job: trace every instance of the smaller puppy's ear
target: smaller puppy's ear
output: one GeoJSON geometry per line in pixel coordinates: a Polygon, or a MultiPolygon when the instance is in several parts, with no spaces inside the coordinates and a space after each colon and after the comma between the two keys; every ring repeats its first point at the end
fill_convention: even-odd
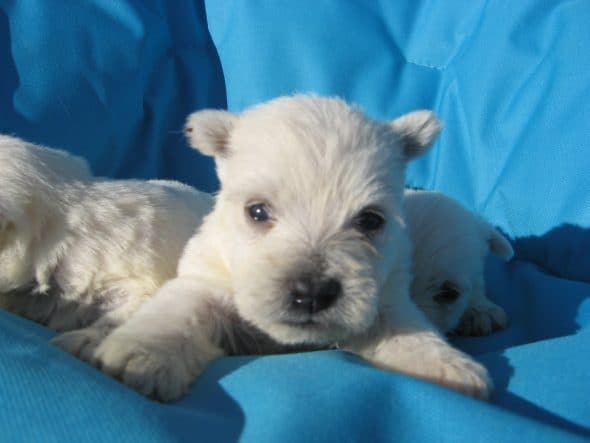
{"type": "Polygon", "coordinates": [[[514,255],[514,251],[512,246],[506,237],[505,237],[499,232],[495,228],[491,227],[488,241],[491,252],[495,255],[505,260],[505,261],[509,261],[514,255]]]}
{"type": "Polygon", "coordinates": [[[204,154],[210,156],[219,156],[224,157],[228,154],[230,134],[238,117],[234,114],[227,111],[217,110],[203,110],[192,113],[187,119],[184,130],[190,146],[204,154]]]}
{"type": "Polygon", "coordinates": [[[404,154],[407,160],[413,159],[426,151],[435,140],[442,128],[442,124],[432,111],[424,110],[419,110],[404,115],[392,121],[389,125],[398,135],[402,144],[404,154]]]}

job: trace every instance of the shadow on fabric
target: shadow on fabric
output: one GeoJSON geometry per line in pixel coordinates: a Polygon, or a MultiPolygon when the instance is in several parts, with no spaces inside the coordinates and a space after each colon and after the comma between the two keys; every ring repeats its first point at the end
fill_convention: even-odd
{"type": "Polygon", "coordinates": [[[513,243],[518,260],[531,262],[536,264],[552,274],[559,277],[582,282],[590,283],[590,229],[566,223],[552,229],[541,236],[533,236],[517,238],[513,243]]]}
{"type": "Polygon", "coordinates": [[[453,337],[452,342],[465,351],[476,356],[489,370],[496,385],[492,403],[525,417],[589,437],[590,429],[584,425],[588,421],[578,416],[585,407],[576,398],[575,386],[587,377],[583,355],[587,355],[586,334],[590,321],[590,229],[564,223],[542,235],[517,238],[512,241],[516,256],[508,265],[492,256],[487,262],[486,275],[488,296],[506,310],[510,318],[509,328],[485,337],[453,337]]]}
{"type": "Polygon", "coordinates": [[[590,308],[584,308],[590,300],[590,229],[564,224],[549,231],[544,235],[518,238],[512,241],[515,251],[515,257],[507,264],[495,257],[490,256],[486,264],[486,288],[488,297],[505,309],[510,319],[508,328],[485,337],[470,338],[462,337],[453,338],[454,342],[463,349],[475,355],[504,350],[515,346],[574,334],[590,323],[590,308]]]}
{"type": "MultiPolygon", "coordinates": [[[[492,353],[479,358],[493,375],[495,387],[491,400],[492,404],[504,408],[520,415],[534,420],[588,437],[590,437],[590,429],[580,425],[549,410],[520,395],[510,391],[510,383],[515,371],[514,367],[506,356],[498,353],[492,353]]],[[[539,389],[552,389],[549,387],[539,386],[539,389]]]]}
{"type": "Polygon", "coordinates": [[[188,394],[175,403],[164,405],[159,410],[162,421],[162,426],[168,430],[171,435],[180,442],[209,441],[238,441],[245,424],[245,414],[241,407],[226,391],[223,386],[223,379],[243,366],[256,359],[256,357],[226,357],[212,362],[201,376],[195,381],[188,394]]]}

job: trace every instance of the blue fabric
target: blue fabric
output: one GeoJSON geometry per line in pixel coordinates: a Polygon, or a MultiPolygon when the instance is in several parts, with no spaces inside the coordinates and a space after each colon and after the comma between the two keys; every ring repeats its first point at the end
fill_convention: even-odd
{"type": "Polygon", "coordinates": [[[114,177],[164,178],[173,177],[208,190],[214,190],[217,185],[211,161],[186,148],[182,131],[186,115],[197,109],[206,107],[225,108],[225,89],[219,60],[207,30],[204,6],[201,2],[168,2],[164,0],[94,0],[90,1],[64,0],[57,4],[40,0],[0,0],[0,131],[83,155],[89,160],[96,174],[114,177]]]}
{"type": "Polygon", "coordinates": [[[127,441],[131,442],[200,441],[295,442],[322,441],[400,441],[563,442],[590,441],[590,253],[590,106],[590,33],[590,4],[585,0],[537,0],[478,2],[420,0],[366,1],[309,0],[261,2],[256,0],[188,2],[105,0],[46,2],[42,0],[0,0],[0,130],[89,157],[96,172],[113,177],[174,177],[209,190],[216,187],[211,164],[185,147],[178,132],[187,113],[200,107],[227,107],[236,111],[277,95],[295,92],[338,94],[363,106],[370,115],[386,119],[416,108],[435,108],[446,127],[431,153],[410,166],[408,184],[448,192],[498,225],[512,239],[518,256],[508,265],[490,257],[486,273],[489,296],[505,307],[512,320],[508,329],[488,337],[454,339],[455,343],[489,367],[497,388],[489,405],[411,378],[374,369],[350,355],[335,351],[276,356],[224,358],[211,365],[185,398],[169,406],[151,402],[47,344],[50,331],[0,312],[0,441],[127,441]]]}

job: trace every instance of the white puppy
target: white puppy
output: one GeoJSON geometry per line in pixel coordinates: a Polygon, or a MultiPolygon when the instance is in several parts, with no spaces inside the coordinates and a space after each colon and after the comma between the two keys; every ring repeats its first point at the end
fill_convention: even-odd
{"type": "Polygon", "coordinates": [[[212,205],[211,197],[179,183],[164,181],[106,181],[93,179],[85,161],[61,151],[36,146],[12,137],[0,136],[0,306],[61,331],[72,331],[58,336],[54,341],[68,351],[87,359],[91,357],[93,349],[110,329],[122,322],[166,281],[175,275],[178,259],[186,242],[212,205]]]}
{"type": "MultiPolygon", "coordinates": [[[[83,191],[87,200],[92,196],[87,192],[89,183],[94,181],[96,189],[107,189],[115,185],[93,179],[85,160],[61,151],[39,147],[10,137],[0,136],[0,157],[3,166],[0,220],[1,240],[8,244],[10,231],[14,240],[6,249],[0,244],[2,267],[0,274],[0,303],[14,311],[59,330],[69,330],[88,324],[95,318],[115,308],[114,303],[105,303],[104,290],[63,292],[49,284],[52,264],[32,280],[31,266],[35,260],[38,264],[51,261],[51,248],[45,248],[49,256],[41,256],[37,241],[32,243],[30,229],[37,229],[36,237],[52,237],[54,224],[62,226],[73,212],[97,211],[97,206],[89,201],[85,207],[79,204],[80,196],[72,195],[83,191]],[[24,298],[41,292],[44,297],[24,298]],[[20,259],[14,252],[21,251],[20,259]]],[[[508,242],[485,221],[464,209],[456,202],[436,192],[406,190],[404,194],[407,224],[413,245],[413,277],[411,289],[412,298],[442,332],[456,331],[466,335],[483,335],[506,325],[506,317],[502,309],[488,300],[484,295],[483,260],[489,249],[508,260],[513,252],[508,242]]],[[[166,269],[171,270],[179,260],[180,245],[187,241],[198,226],[203,214],[211,209],[211,198],[177,183],[155,182],[157,187],[164,185],[175,189],[175,196],[184,201],[197,200],[186,212],[156,214],[167,218],[166,229],[159,232],[162,240],[174,235],[176,247],[155,251],[149,250],[159,245],[150,241],[136,245],[139,250],[148,251],[147,257],[157,255],[160,260],[143,263],[146,275],[154,275],[158,282],[164,282],[157,269],[148,269],[152,264],[171,263],[166,269]],[[189,211],[191,207],[199,211],[196,215],[189,211]]],[[[137,208],[144,204],[152,205],[138,186],[138,182],[118,181],[115,186],[130,186],[135,195],[122,195],[128,205],[135,198],[137,208]]],[[[126,212],[123,224],[143,231],[152,229],[158,219],[154,216],[150,222],[126,212]]],[[[78,354],[82,349],[73,345],[71,333],[57,339],[57,343],[66,344],[69,351],[78,354]]],[[[125,242],[129,231],[116,232],[112,240],[125,242]]],[[[83,258],[85,274],[95,273],[87,259],[83,258]]],[[[138,306],[143,297],[127,306],[138,306]]],[[[111,194],[107,197],[115,201],[119,196],[111,194]]],[[[141,186],[148,188],[154,187],[152,182],[141,186]]],[[[70,241],[65,235],[61,240],[65,244],[70,241]]],[[[167,204],[167,210],[174,210],[174,206],[167,204]]],[[[93,192],[92,197],[105,198],[93,192]]],[[[99,223],[96,230],[105,231],[99,223]]],[[[79,219],[88,219],[89,213],[79,219]]],[[[146,294],[156,286],[152,284],[146,294]]],[[[130,307],[124,311],[132,314],[130,307]]],[[[135,296],[133,292],[124,295],[135,296]]]]}
{"type": "Polygon", "coordinates": [[[340,100],[310,96],[279,98],[238,115],[223,111],[201,111],[190,116],[186,128],[191,145],[216,159],[217,171],[222,185],[213,209],[185,248],[176,277],[169,281],[124,324],[113,331],[96,350],[94,357],[102,369],[143,393],[166,401],[179,397],[212,359],[226,354],[271,352],[296,349],[338,347],[355,353],[380,367],[417,376],[480,398],[487,398],[492,385],[485,369],[468,356],[451,347],[411,299],[411,244],[406,226],[403,200],[406,162],[426,151],[441,128],[431,111],[413,112],[390,122],[375,122],[340,100]]]}
{"type": "Polygon", "coordinates": [[[507,317],[502,308],[493,303],[485,297],[484,272],[485,258],[490,251],[507,261],[514,254],[511,245],[500,233],[484,220],[468,211],[455,201],[439,193],[411,190],[405,190],[406,221],[414,249],[413,256],[413,278],[411,286],[411,294],[416,303],[443,333],[457,332],[463,335],[485,335],[506,326],[507,317]]]}

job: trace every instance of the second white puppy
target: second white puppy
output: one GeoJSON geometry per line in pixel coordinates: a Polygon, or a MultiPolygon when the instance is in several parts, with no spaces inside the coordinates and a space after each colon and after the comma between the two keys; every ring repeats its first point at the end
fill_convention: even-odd
{"type": "Polygon", "coordinates": [[[483,219],[468,211],[457,202],[439,193],[414,190],[405,190],[406,220],[413,246],[413,277],[411,287],[412,298],[442,333],[456,332],[463,335],[484,335],[505,327],[507,323],[507,317],[503,309],[489,300],[485,294],[484,270],[485,258],[491,252],[507,261],[514,255],[511,245],[496,229],[483,219]]]}
{"type": "Polygon", "coordinates": [[[268,352],[297,348],[339,347],[358,354],[379,367],[406,373],[482,398],[487,398],[492,385],[485,369],[467,355],[451,347],[411,299],[411,244],[405,220],[403,196],[406,163],[426,151],[441,128],[431,111],[412,112],[391,122],[376,122],[340,100],[306,96],[279,98],[238,115],[223,111],[199,111],[189,118],[187,129],[192,146],[215,158],[221,186],[214,208],[185,249],[178,268],[178,276],[165,284],[155,296],[142,305],[132,318],[108,336],[94,354],[102,369],[143,393],[166,401],[179,397],[212,359],[226,354],[268,352]]]}
{"type": "Polygon", "coordinates": [[[85,161],[62,151],[36,146],[13,137],[0,136],[0,306],[60,331],[70,331],[55,337],[54,342],[68,351],[85,359],[91,359],[95,347],[112,328],[127,319],[145,299],[153,295],[164,282],[175,275],[178,259],[186,242],[212,205],[211,197],[179,183],[166,181],[101,180],[93,178],[85,161]]]}

